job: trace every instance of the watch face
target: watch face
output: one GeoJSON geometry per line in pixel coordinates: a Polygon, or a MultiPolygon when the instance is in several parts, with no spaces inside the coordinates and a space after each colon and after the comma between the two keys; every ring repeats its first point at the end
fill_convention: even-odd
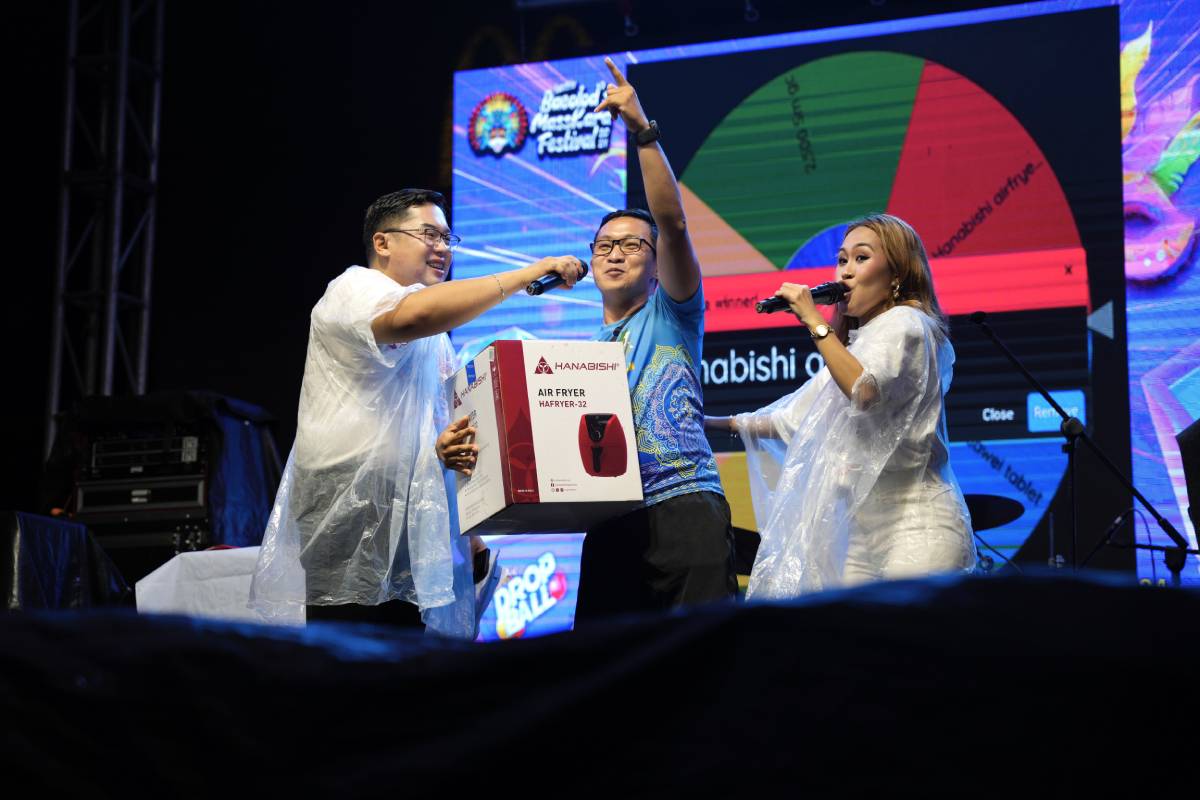
{"type": "Polygon", "coordinates": [[[818,324],[813,331],[812,336],[819,339],[827,336],[830,332],[830,327],[826,324],[818,324]]]}

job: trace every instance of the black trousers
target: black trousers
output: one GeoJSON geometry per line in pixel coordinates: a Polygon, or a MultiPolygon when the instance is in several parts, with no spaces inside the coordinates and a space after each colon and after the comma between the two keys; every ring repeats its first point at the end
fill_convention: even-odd
{"type": "MultiPolygon", "coordinates": [[[[306,605],[306,621],[323,621],[365,623],[388,626],[422,629],[426,628],[417,605],[400,599],[393,599],[374,606],[351,603],[332,605],[306,605]]],[[[490,550],[486,548],[473,554],[474,583],[478,584],[487,574],[490,550]]]]}
{"type": "Polygon", "coordinates": [[[684,494],[629,513],[587,532],[581,557],[580,582],[575,619],[577,629],[597,619],[617,614],[662,610],[735,598],[737,589],[730,510],[724,496],[710,491],[684,494]]]}
{"type": "Polygon", "coordinates": [[[327,621],[361,623],[418,629],[425,628],[417,605],[399,599],[395,599],[373,606],[356,604],[326,605],[306,605],[306,622],[323,622],[327,621]]]}
{"type": "Polygon", "coordinates": [[[381,471],[360,470],[358,464],[350,463],[318,470],[296,469],[295,485],[305,485],[306,491],[292,496],[292,511],[300,536],[300,560],[305,572],[307,603],[319,602],[330,597],[374,600],[380,593],[378,576],[372,570],[354,566],[365,564],[392,565],[393,574],[402,574],[408,570],[406,544],[402,544],[399,554],[391,552],[390,534],[392,503],[395,492],[394,482],[381,471]],[[353,493],[346,490],[351,481],[357,485],[353,493]]]}

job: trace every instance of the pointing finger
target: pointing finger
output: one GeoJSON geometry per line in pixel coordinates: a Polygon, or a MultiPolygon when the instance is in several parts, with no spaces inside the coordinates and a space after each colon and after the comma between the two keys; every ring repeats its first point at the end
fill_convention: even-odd
{"type": "Polygon", "coordinates": [[[610,57],[605,57],[605,64],[609,69],[617,85],[622,86],[629,85],[628,81],[610,57]]]}

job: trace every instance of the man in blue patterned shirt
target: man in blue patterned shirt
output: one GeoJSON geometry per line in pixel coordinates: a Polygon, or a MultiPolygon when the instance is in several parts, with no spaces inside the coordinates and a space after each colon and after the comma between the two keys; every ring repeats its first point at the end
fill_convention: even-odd
{"type": "Polygon", "coordinates": [[[634,90],[611,60],[605,59],[614,79],[598,109],[620,116],[635,139],[649,210],[622,209],[604,216],[592,246],[591,270],[604,301],[604,324],[594,339],[624,342],[645,506],[589,531],[583,544],[576,626],[605,615],[699,604],[734,597],[736,590],[730,513],[704,431],[700,371],[704,310],[700,268],[686,226],[678,184],[658,140],[658,126],[647,119],[634,90]]]}

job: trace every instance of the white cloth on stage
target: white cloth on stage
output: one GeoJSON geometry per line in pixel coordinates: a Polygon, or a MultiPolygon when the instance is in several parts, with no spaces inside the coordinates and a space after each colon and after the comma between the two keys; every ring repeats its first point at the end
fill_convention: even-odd
{"type": "Polygon", "coordinates": [[[795,392],[758,411],[736,417],[747,452],[751,488],[761,541],[747,591],[747,598],[782,598],[874,579],[906,577],[972,568],[976,559],[969,516],[950,464],[944,405],[954,362],[954,350],[936,323],[919,309],[901,305],[883,312],[855,332],[848,349],[864,368],[847,398],[825,368],[795,392]]]}
{"type": "Polygon", "coordinates": [[[443,383],[454,371],[454,354],[447,335],[441,334],[401,344],[377,344],[370,323],[424,285],[402,286],[378,270],[352,266],[332,281],[313,310],[295,443],[289,456],[266,531],[251,593],[251,605],[265,617],[293,615],[296,606],[347,604],[376,605],[396,598],[417,604],[430,631],[470,638],[476,625],[469,545],[452,520],[445,473],[436,455],[435,440],[450,420],[443,383]]]}
{"type": "MultiPolygon", "coordinates": [[[[189,616],[229,620],[262,621],[259,615],[248,607],[249,591],[260,547],[246,547],[180,553],[137,582],[134,590],[139,614],[181,614],[189,616]]],[[[287,624],[304,624],[304,608],[299,607],[293,616],[276,616],[271,622],[287,624]]]]}

